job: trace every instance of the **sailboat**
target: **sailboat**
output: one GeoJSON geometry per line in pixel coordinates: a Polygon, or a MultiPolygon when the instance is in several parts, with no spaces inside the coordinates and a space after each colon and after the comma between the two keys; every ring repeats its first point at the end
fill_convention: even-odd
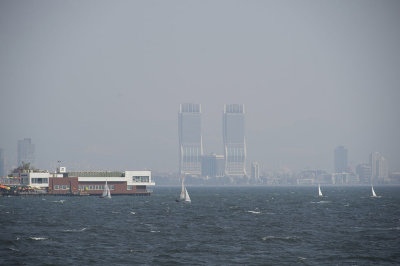
{"type": "Polygon", "coordinates": [[[111,193],[109,188],[107,184],[107,181],[106,181],[102,195],[99,197],[104,198],[111,198],[111,193]]]}
{"type": "Polygon", "coordinates": [[[374,185],[371,185],[372,193],[372,197],[378,197],[375,192],[373,186],[374,185]]]}
{"type": "Polygon", "coordinates": [[[318,185],[318,195],[321,197],[323,197],[322,190],[321,192],[320,185],[318,185]]]}
{"type": "Polygon", "coordinates": [[[179,199],[176,199],[177,202],[185,202],[190,203],[191,201],[190,197],[185,186],[184,185],[184,178],[182,178],[182,188],[181,193],[179,199]]]}

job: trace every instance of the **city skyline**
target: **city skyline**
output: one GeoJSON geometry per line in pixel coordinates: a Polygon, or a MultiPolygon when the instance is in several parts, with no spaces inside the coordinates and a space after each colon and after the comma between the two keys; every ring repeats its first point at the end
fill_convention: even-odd
{"type": "MultiPolygon", "coordinates": [[[[201,121],[201,104],[189,104],[180,104],[178,116],[179,147],[180,151],[178,176],[190,176],[198,178],[205,178],[232,177],[240,178],[245,177],[255,185],[254,181],[263,183],[260,178],[271,174],[271,169],[263,169],[262,164],[256,161],[252,161],[250,167],[251,171],[249,175],[245,172],[247,167],[245,158],[235,155],[236,159],[244,159],[244,165],[240,172],[234,172],[230,171],[225,155],[218,155],[213,152],[206,154],[203,153],[201,121]]],[[[399,171],[390,171],[386,158],[376,151],[369,154],[369,163],[361,162],[354,167],[348,166],[348,150],[343,146],[337,146],[334,150],[333,163],[334,167],[330,178],[337,179],[334,183],[353,184],[386,183],[397,182],[399,171]],[[393,174],[393,180],[391,180],[390,174],[393,174]]],[[[22,163],[29,163],[30,167],[35,169],[34,160],[35,146],[29,137],[22,140],[18,140],[18,158],[19,162],[18,166],[22,166],[22,163]]],[[[303,168],[300,170],[287,169],[274,169],[278,175],[282,170],[288,174],[296,174],[301,181],[303,173],[315,173],[314,179],[317,180],[317,173],[330,174],[324,169],[317,169],[303,168]]],[[[228,106],[228,112],[244,115],[244,105],[239,104],[224,105],[224,121],[228,106]]],[[[0,174],[2,171],[4,176],[14,169],[8,169],[5,166],[6,159],[2,148],[0,148],[0,174]]],[[[239,119],[240,123],[233,126],[232,128],[244,126],[244,116],[239,119]]],[[[158,169],[154,169],[157,173],[170,175],[172,172],[163,172],[158,169]]],[[[239,130],[244,134],[233,135],[237,137],[242,135],[245,142],[244,128],[239,130]]],[[[223,132],[227,131],[227,125],[223,124],[223,132]]],[[[234,170],[238,170],[236,162],[234,159],[234,170]]],[[[61,161],[58,161],[57,172],[60,167],[61,161]]],[[[238,143],[232,142],[227,143],[234,143],[236,148],[238,143]]],[[[223,136],[231,140],[230,137],[223,136]]]]}
{"type": "Polygon", "coordinates": [[[266,169],[323,169],[333,171],[333,149],[342,144],[349,152],[348,164],[354,169],[361,162],[368,163],[370,152],[378,151],[385,157],[390,171],[400,171],[400,123],[399,118],[400,36],[400,3],[396,1],[329,1],[321,3],[316,1],[292,2],[281,1],[251,2],[219,1],[213,2],[149,1],[97,1],[95,6],[89,2],[19,1],[3,0],[0,4],[0,54],[0,123],[2,127],[0,142],[8,169],[17,165],[17,141],[29,137],[35,144],[35,168],[56,169],[59,160],[70,169],[84,170],[97,169],[158,169],[164,171],[177,171],[179,164],[177,107],[181,103],[202,103],[204,154],[224,154],[221,109],[226,103],[243,103],[246,107],[246,135],[247,165],[256,160],[266,169]]]}

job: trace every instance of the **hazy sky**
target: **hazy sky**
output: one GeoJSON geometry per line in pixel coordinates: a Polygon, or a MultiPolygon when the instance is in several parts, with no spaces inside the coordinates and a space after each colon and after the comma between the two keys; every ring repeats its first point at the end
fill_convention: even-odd
{"type": "Polygon", "coordinates": [[[203,104],[203,137],[205,152],[222,153],[222,111],[224,103],[244,103],[246,107],[246,128],[248,161],[260,161],[266,170],[286,167],[296,170],[308,168],[333,169],[333,152],[336,146],[343,145],[349,150],[349,162],[353,167],[360,162],[367,162],[370,151],[379,151],[387,158],[390,170],[400,170],[400,1],[162,1],[8,1],[0,0],[0,146],[4,151],[9,165],[16,165],[18,140],[29,137],[36,146],[36,168],[51,169],[59,159],[68,169],[127,170],[151,169],[176,171],[178,164],[178,145],[177,116],[179,104],[189,102],[203,104]]]}

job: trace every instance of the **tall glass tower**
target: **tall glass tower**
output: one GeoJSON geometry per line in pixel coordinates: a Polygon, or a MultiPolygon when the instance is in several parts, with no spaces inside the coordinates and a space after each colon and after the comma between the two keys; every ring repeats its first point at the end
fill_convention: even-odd
{"type": "Polygon", "coordinates": [[[387,180],[388,176],[388,165],[386,159],[378,152],[372,152],[369,157],[371,169],[371,182],[377,183],[382,183],[387,180]]]}
{"type": "Polygon", "coordinates": [[[224,104],[223,123],[223,140],[224,144],[225,166],[225,174],[229,176],[242,176],[246,175],[246,151],[245,128],[245,109],[243,104],[224,104]]]}
{"type": "Polygon", "coordinates": [[[18,166],[22,166],[22,162],[26,163],[30,163],[31,167],[35,162],[35,145],[31,143],[31,139],[30,138],[26,138],[22,140],[18,140],[18,166]]]}
{"type": "Polygon", "coordinates": [[[0,177],[5,177],[6,175],[5,167],[5,163],[4,152],[2,148],[0,148],[0,177]]]}
{"type": "Polygon", "coordinates": [[[203,152],[202,134],[201,117],[201,104],[186,104],[180,104],[180,107],[178,117],[179,145],[179,171],[181,175],[201,175],[201,164],[203,152]]]}
{"type": "Polygon", "coordinates": [[[342,146],[339,146],[335,149],[334,154],[334,167],[335,173],[343,173],[347,171],[348,164],[347,157],[347,150],[346,148],[342,146]]]}

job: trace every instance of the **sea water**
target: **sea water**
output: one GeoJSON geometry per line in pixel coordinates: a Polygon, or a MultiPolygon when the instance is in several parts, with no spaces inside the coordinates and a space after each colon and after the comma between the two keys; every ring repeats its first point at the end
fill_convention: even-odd
{"type": "Polygon", "coordinates": [[[325,197],[318,197],[318,187],[193,187],[187,186],[192,203],[174,202],[180,193],[180,187],[156,187],[151,197],[114,196],[110,199],[103,199],[94,196],[74,197],[51,196],[31,197],[0,197],[0,265],[119,265],[151,264],[174,265],[230,265],[234,264],[267,265],[389,265],[400,264],[400,187],[378,186],[374,188],[379,198],[371,197],[371,187],[320,187],[325,197]]]}

